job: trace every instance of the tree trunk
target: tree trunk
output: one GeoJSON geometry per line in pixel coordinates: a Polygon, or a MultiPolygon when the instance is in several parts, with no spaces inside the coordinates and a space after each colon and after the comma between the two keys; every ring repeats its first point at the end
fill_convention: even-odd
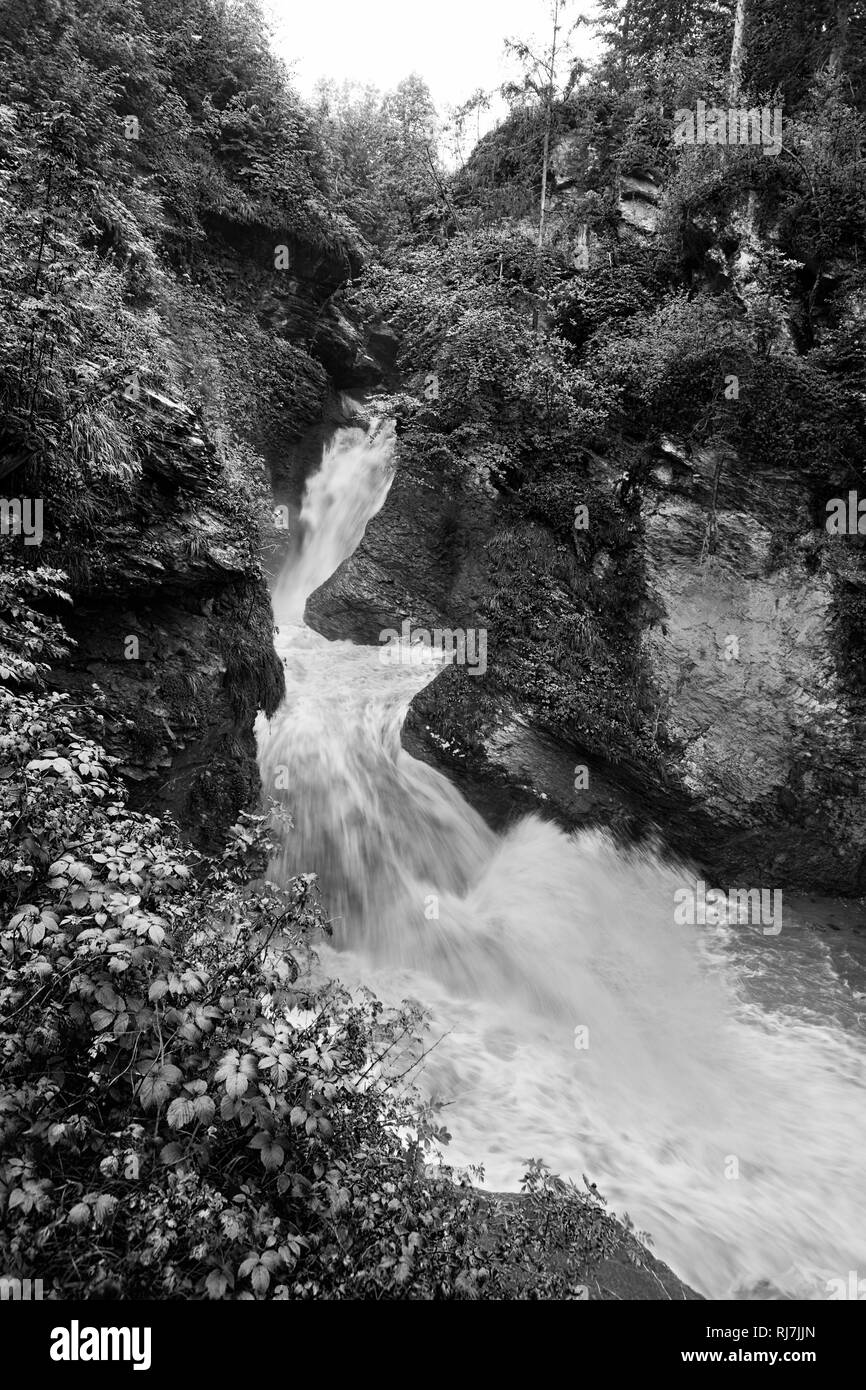
{"type": "Polygon", "coordinates": [[[541,253],[543,245],[546,210],[547,176],[548,170],[550,131],[551,117],[550,109],[548,106],[547,121],[544,137],[542,183],[538,244],[538,252],[541,253]]]}
{"type": "Polygon", "coordinates": [[[742,79],[742,73],[745,56],[744,38],[746,11],[746,0],[737,0],[734,24],[734,29],[730,61],[729,78],[729,99],[732,104],[736,102],[739,96],[742,79]]]}
{"type": "Polygon", "coordinates": [[[627,0],[622,15],[621,44],[621,68],[623,79],[626,79],[628,71],[628,51],[630,31],[631,7],[631,0],[627,0]]]}
{"type": "Polygon", "coordinates": [[[836,69],[840,71],[844,65],[847,54],[850,7],[850,0],[837,0],[835,7],[836,31],[831,56],[831,60],[836,69]]]}

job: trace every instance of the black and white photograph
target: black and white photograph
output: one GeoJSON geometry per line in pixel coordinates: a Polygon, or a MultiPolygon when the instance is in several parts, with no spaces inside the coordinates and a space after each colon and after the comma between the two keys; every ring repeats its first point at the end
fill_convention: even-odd
{"type": "MultiPolygon", "coordinates": [[[[224,1365],[219,1340],[283,1339],[289,1357],[300,1324],[238,1303],[582,1303],[560,1326],[623,1368],[664,1373],[690,1363],[830,1366],[862,1329],[840,1305],[866,1297],[866,0],[260,0],[0,0],[0,1329],[9,1348],[28,1318],[27,1372],[49,1379],[224,1365]]],[[[348,1342],[350,1324],[308,1311],[308,1336],[348,1342]]],[[[448,1315],[424,1313],[412,1336],[449,1331],[448,1315]]],[[[466,1309],[461,1333],[508,1340],[466,1309]]],[[[391,1324],[367,1326],[381,1352],[391,1324]]]]}

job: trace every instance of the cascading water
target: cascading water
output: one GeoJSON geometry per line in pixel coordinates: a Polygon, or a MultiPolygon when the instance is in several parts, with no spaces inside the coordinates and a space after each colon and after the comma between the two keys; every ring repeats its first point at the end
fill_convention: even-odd
{"type": "Polygon", "coordinates": [[[416,997],[431,1011],[439,1042],[426,1061],[421,1084],[446,1101],[454,1164],[482,1163],[491,1187],[515,1187],[529,1156],[543,1157],[564,1176],[588,1173],[612,1203],[655,1237],[655,1251],[695,1288],[713,1297],[827,1297],[828,1281],[866,1270],[866,1217],[860,1195],[866,1142],[866,1055],[861,994],[837,971],[825,939],[787,916],[778,938],[747,927],[694,928],[674,925],[673,902],[684,872],[645,852],[626,854],[600,833],[569,836],[534,816],[495,836],[442,775],[400,748],[400,730],[412,696],[436,674],[436,660],[383,665],[381,649],[328,641],[302,624],[305,600],[357,546],[367,521],[383,505],[392,475],[393,434],[386,427],[339,430],[306,490],[301,516],[303,539],[273,589],[277,650],[285,664],[288,695],[281,710],[258,730],[265,792],[287,803],[295,823],[275,875],[315,870],[335,923],[335,948],[322,950],[323,964],[348,985],[365,984],[389,1002],[416,997]]]}

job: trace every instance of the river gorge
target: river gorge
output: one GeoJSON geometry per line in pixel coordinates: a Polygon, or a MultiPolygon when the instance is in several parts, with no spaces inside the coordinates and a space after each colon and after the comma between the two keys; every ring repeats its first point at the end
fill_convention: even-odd
{"type": "Polygon", "coordinates": [[[368,521],[384,504],[395,471],[393,427],[375,420],[336,427],[305,487],[297,528],[272,588],[277,650],[286,674],[287,698],[271,720],[259,719],[259,762],[265,794],[287,807],[294,823],[271,875],[280,882],[302,869],[317,872],[334,926],[333,944],[320,948],[322,969],[353,987],[368,987],[386,1001],[416,998],[431,1012],[430,1051],[418,1075],[422,1091],[445,1102],[450,1163],[483,1165],[488,1187],[514,1190],[530,1156],[542,1157],[563,1175],[595,1181],[616,1210],[652,1235],[655,1252],[697,1291],[713,1298],[827,1298],[830,1282],[866,1265],[866,1221],[857,1194],[866,1134],[866,944],[858,917],[830,900],[785,898],[784,926],[777,936],[729,916],[717,925],[678,925],[674,904],[698,873],[656,849],[623,847],[601,829],[571,834],[533,813],[495,833],[441,772],[401,747],[401,731],[412,699],[439,674],[442,654],[384,663],[381,647],[325,638],[303,622],[307,598],[355,551],[368,521]]]}

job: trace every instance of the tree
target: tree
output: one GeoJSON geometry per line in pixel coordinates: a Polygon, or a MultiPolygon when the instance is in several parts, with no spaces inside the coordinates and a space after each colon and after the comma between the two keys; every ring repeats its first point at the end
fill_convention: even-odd
{"type": "Polygon", "coordinates": [[[739,96],[745,55],[744,41],[746,14],[746,0],[736,0],[736,5],[729,74],[729,98],[731,105],[735,104],[739,96]]]}
{"type": "Polygon", "coordinates": [[[861,111],[866,105],[866,9],[860,0],[789,0],[783,9],[776,0],[748,0],[748,51],[744,77],[753,91],[779,90],[786,109],[801,104],[811,79],[831,62],[844,80],[847,100],[861,111]]]}
{"type": "Polygon", "coordinates": [[[609,78],[618,89],[625,89],[642,61],[679,48],[694,53],[701,51],[720,56],[719,44],[725,45],[726,55],[730,51],[727,36],[731,10],[731,0],[598,0],[600,27],[607,51],[606,67],[609,78]]]}
{"type": "Polygon", "coordinates": [[[450,143],[450,151],[454,157],[454,161],[463,169],[465,162],[463,147],[469,121],[474,115],[475,131],[474,139],[476,144],[481,140],[481,112],[489,110],[491,103],[491,94],[479,87],[468,99],[458,106],[449,109],[446,133],[450,143]]]}
{"type": "Polygon", "coordinates": [[[538,249],[539,255],[543,248],[546,213],[548,168],[553,114],[557,100],[567,100],[574,88],[580,75],[581,65],[572,52],[569,41],[576,28],[587,21],[581,16],[563,33],[563,14],[567,0],[551,0],[551,35],[549,45],[540,51],[524,40],[506,39],[506,51],[520,62],[524,70],[519,82],[504,84],[503,95],[512,101],[535,99],[541,112],[543,129],[542,177],[539,210],[538,249]]]}
{"type": "Polygon", "coordinates": [[[382,242],[405,230],[415,231],[423,208],[433,201],[450,204],[439,163],[437,113],[429,90],[418,74],[410,74],[393,90],[383,94],[375,87],[323,81],[317,84],[314,98],[316,115],[323,130],[331,165],[332,179],[344,209],[372,240],[382,242]]]}
{"type": "Polygon", "coordinates": [[[861,0],[767,0],[659,0],[598,0],[601,33],[606,48],[601,71],[614,90],[625,92],[647,61],[681,54],[728,66],[731,100],[736,100],[743,85],[753,93],[780,90],[784,106],[794,108],[802,99],[812,77],[831,61],[847,80],[850,97],[858,108],[866,102],[866,8],[861,0]]]}

